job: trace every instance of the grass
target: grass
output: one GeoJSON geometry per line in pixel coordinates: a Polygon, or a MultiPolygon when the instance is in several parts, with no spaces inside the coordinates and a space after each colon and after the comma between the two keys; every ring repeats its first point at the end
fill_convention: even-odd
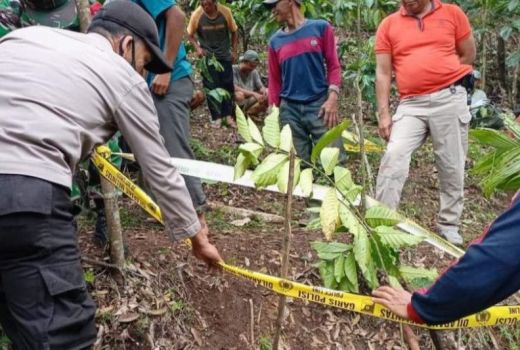
{"type": "Polygon", "coordinates": [[[260,350],[272,350],[272,346],[271,339],[267,336],[264,335],[260,337],[258,341],[260,350]]]}
{"type": "Polygon", "coordinates": [[[222,164],[233,165],[235,164],[239,151],[238,150],[238,146],[226,144],[219,145],[218,149],[210,149],[204,145],[201,141],[195,138],[192,138],[191,143],[192,150],[194,151],[196,159],[206,161],[214,162],[222,164]]]}
{"type": "Polygon", "coordinates": [[[3,336],[3,332],[1,328],[0,329],[0,350],[5,350],[9,349],[9,347],[11,343],[8,337],[4,335],[3,336]]]}
{"type": "Polygon", "coordinates": [[[507,342],[508,346],[507,348],[511,350],[520,350],[520,325],[515,325],[513,326],[508,326],[500,327],[499,331],[504,340],[507,342]]]}

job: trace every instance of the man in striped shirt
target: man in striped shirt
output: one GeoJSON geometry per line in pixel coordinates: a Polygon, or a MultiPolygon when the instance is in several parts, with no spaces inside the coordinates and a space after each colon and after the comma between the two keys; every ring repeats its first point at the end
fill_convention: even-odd
{"type": "Polygon", "coordinates": [[[338,121],[337,110],[337,102],[341,80],[341,70],[335,46],[333,27],[327,22],[323,20],[311,20],[304,17],[300,9],[302,0],[265,0],[263,4],[272,11],[275,18],[283,27],[271,37],[268,50],[269,105],[279,106],[281,125],[289,124],[291,128],[295,147],[298,154],[303,160],[309,161],[313,144],[330,128],[336,125],[338,121]]]}

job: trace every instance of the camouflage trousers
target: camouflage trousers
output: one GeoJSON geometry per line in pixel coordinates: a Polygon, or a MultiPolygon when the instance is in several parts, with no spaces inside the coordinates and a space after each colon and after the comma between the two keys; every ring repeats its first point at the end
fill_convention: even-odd
{"type": "Polygon", "coordinates": [[[409,173],[409,169],[412,153],[426,142],[427,137],[431,136],[436,167],[438,172],[440,188],[440,206],[437,223],[440,232],[458,232],[458,227],[463,207],[464,181],[464,169],[468,143],[468,127],[471,117],[467,104],[467,94],[465,88],[457,85],[426,95],[403,99],[392,119],[393,123],[389,142],[381,163],[377,179],[376,194],[376,199],[394,209],[398,208],[402,190],[409,173]]]}

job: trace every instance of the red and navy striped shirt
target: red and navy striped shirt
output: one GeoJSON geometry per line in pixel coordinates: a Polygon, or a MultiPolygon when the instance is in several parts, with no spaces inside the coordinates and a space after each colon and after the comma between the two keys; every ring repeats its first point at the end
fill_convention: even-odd
{"type": "Polygon", "coordinates": [[[341,83],[341,69],[337,55],[333,29],[329,23],[323,20],[312,20],[306,19],[302,26],[290,33],[279,30],[270,38],[268,53],[269,104],[278,106],[282,97],[292,101],[306,103],[316,100],[327,94],[329,86],[339,87],[341,83]]]}

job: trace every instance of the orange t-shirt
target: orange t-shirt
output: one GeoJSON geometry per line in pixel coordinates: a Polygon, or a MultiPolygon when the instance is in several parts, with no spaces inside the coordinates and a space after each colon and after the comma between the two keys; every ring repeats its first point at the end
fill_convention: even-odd
{"type": "Polygon", "coordinates": [[[377,31],[375,48],[376,54],[392,54],[392,64],[401,98],[431,93],[448,86],[472,71],[472,66],[460,63],[456,48],[458,42],[467,38],[471,33],[471,28],[468,18],[458,6],[450,4],[443,4],[438,0],[434,0],[432,10],[421,19],[407,13],[403,7],[383,20],[377,31]]]}

